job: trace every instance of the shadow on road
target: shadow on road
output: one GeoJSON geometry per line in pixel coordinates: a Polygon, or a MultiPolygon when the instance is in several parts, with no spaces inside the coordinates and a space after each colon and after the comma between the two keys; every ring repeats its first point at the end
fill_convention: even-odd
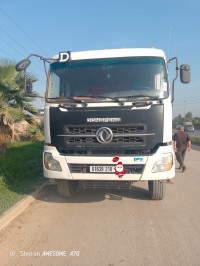
{"type": "Polygon", "coordinates": [[[39,196],[35,197],[39,200],[48,202],[65,203],[84,203],[97,202],[107,200],[114,200],[119,201],[123,199],[124,198],[136,199],[141,200],[149,200],[149,197],[148,190],[144,188],[133,186],[129,189],[125,190],[105,189],[79,189],[76,193],[72,198],[66,198],[60,197],[57,191],[56,185],[47,185],[42,191],[39,196]]]}
{"type": "Polygon", "coordinates": [[[175,169],[175,173],[182,173],[182,171],[183,170],[179,169],[179,167],[176,167],[175,169]]]}

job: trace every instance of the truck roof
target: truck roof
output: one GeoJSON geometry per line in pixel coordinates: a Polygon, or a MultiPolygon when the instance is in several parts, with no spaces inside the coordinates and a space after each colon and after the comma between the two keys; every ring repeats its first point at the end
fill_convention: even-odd
{"type": "MultiPolygon", "coordinates": [[[[70,60],[82,60],[91,59],[110,58],[131,57],[151,56],[156,57],[162,57],[166,61],[165,53],[161,49],[149,48],[123,48],[121,49],[111,49],[99,50],[95,50],[76,52],[71,52],[70,56],[70,60]]],[[[56,55],[52,58],[54,59],[58,59],[60,55],[56,55]]]]}
{"type": "Polygon", "coordinates": [[[191,121],[186,121],[188,122],[183,122],[183,125],[193,125],[193,122],[191,121]]]}

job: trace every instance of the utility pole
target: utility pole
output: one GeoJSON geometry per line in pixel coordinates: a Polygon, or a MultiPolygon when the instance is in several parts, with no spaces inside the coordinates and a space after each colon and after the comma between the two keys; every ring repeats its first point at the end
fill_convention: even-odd
{"type": "Polygon", "coordinates": [[[185,105],[186,101],[184,99],[184,119],[185,117],[185,105]]]}

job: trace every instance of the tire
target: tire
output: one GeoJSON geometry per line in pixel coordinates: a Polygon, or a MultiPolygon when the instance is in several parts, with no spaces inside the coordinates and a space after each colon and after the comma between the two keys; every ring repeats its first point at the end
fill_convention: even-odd
{"type": "Polygon", "coordinates": [[[149,193],[150,198],[153,200],[162,200],[164,198],[166,189],[166,183],[162,182],[159,180],[154,180],[152,181],[148,181],[149,193]]]}
{"type": "Polygon", "coordinates": [[[58,192],[61,197],[69,198],[73,196],[76,192],[78,185],[78,181],[66,180],[59,179],[55,182],[57,182],[57,188],[58,192]]]}

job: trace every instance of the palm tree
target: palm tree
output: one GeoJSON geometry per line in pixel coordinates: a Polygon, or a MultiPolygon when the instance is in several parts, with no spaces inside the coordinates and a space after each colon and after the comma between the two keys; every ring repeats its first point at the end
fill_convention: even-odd
{"type": "MultiPolygon", "coordinates": [[[[27,97],[24,90],[24,77],[22,73],[17,73],[15,70],[15,64],[8,61],[4,61],[6,62],[0,63],[0,153],[3,146],[4,152],[7,145],[10,141],[12,135],[10,127],[8,125],[22,120],[26,120],[31,125],[33,120],[31,115],[38,115],[38,111],[36,109],[31,103],[33,100],[33,98],[27,97]]],[[[26,79],[34,82],[38,80],[32,75],[28,74],[26,79]]]]}
{"type": "MultiPolygon", "coordinates": [[[[15,64],[14,64],[7,61],[0,64],[0,126],[5,124],[19,121],[23,119],[30,123],[32,122],[30,114],[35,115],[39,115],[36,109],[31,103],[33,100],[33,98],[27,98],[24,89],[24,77],[22,73],[17,73],[15,70],[15,64]]],[[[29,74],[27,76],[27,80],[31,80],[33,82],[38,81],[33,75],[29,74]]]]}

